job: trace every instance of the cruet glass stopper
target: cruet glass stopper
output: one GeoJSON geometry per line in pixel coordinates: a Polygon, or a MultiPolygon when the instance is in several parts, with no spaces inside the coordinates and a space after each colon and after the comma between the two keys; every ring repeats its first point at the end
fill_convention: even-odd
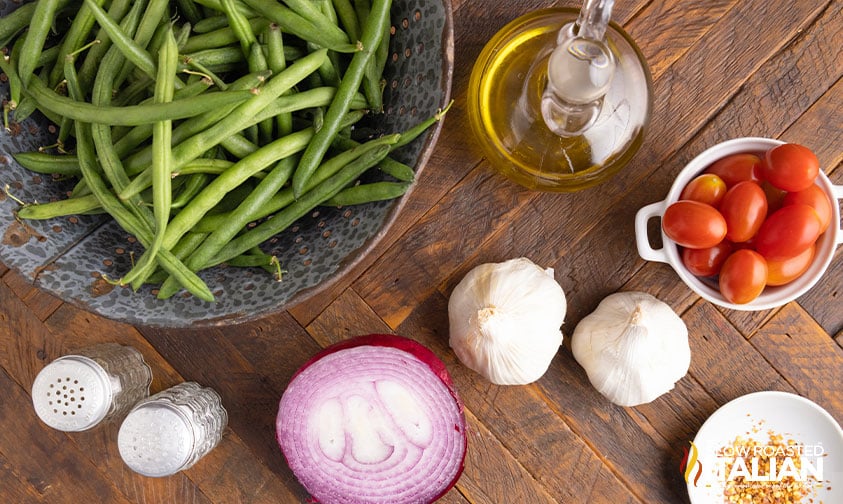
{"type": "Polygon", "coordinates": [[[558,32],[557,45],[548,58],[547,67],[547,81],[541,102],[542,116],[547,127],[556,134],[564,137],[577,136],[591,126],[597,118],[603,104],[603,99],[610,86],[616,67],[616,61],[613,53],[606,44],[604,37],[610,18],[614,0],[585,0],[577,20],[562,27],[558,32]]]}

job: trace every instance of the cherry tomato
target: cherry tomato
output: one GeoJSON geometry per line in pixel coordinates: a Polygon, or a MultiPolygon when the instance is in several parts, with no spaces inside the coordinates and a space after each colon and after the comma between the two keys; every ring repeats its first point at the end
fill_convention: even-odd
{"type": "Polygon", "coordinates": [[[733,154],[720,159],[711,164],[705,171],[705,173],[716,174],[730,187],[741,181],[750,180],[758,181],[762,162],[760,157],[756,155],[747,153],[741,153],[739,154],[733,154]]]}
{"type": "Polygon", "coordinates": [[[727,189],[725,182],[718,176],[714,174],[702,174],[691,180],[685,187],[681,193],[679,199],[684,200],[693,200],[708,204],[714,207],[718,207],[726,193],[727,189]]]}
{"type": "Polygon", "coordinates": [[[780,260],[794,257],[803,252],[813,244],[820,234],[821,223],[816,211],[810,206],[803,204],[793,204],[781,208],[768,217],[762,225],[756,236],[755,242],[756,250],[769,260],[780,260]]]}
{"type": "Polygon", "coordinates": [[[733,249],[732,245],[728,240],[724,240],[712,247],[701,249],[697,249],[683,248],[681,257],[684,265],[693,275],[705,277],[712,276],[716,276],[719,272],[724,261],[731,253],[733,249]]]}
{"type": "Polygon", "coordinates": [[[718,280],[720,292],[728,302],[739,304],[749,303],[760,295],[766,285],[767,273],[767,266],[765,258],[761,254],[749,249],[741,249],[732,253],[725,261],[720,271],[718,280]]]}
{"type": "Polygon", "coordinates": [[[807,188],[814,183],[819,171],[819,162],[815,154],[808,148],[798,144],[789,143],[777,146],[767,151],[761,169],[761,177],[778,188],[791,192],[800,191],[807,188]]]}
{"type": "Polygon", "coordinates": [[[767,261],[768,270],[767,285],[776,286],[783,285],[792,281],[799,277],[809,268],[812,263],[816,249],[816,245],[812,245],[800,254],[791,258],[781,260],[767,261]]]}
{"type": "Polygon", "coordinates": [[[769,214],[782,207],[785,196],[789,193],[774,186],[767,181],[761,181],[761,187],[764,191],[766,195],[768,206],[768,214],[769,214]]]}
{"type": "Polygon", "coordinates": [[[718,244],[725,236],[727,229],[726,222],[722,215],[712,206],[695,201],[687,200],[680,200],[668,206],[662,217],[662,228],[666,236],[681,246],[691,248],[708,248],[718,244]]]}
{"type": "Polygon", "coordinates": [[[831,221],[832,213],[832,208],[831,203],[826,193],[817,184],[813,184],[802,191],[787,193],[783,200],[783,205],[802,204],[806,204],[812,207],[816,211],[821,223],[820,230],[822,234],[828,227],[831,221]]]}
{"type": "Polygon", "coordinates": [[[719,209],[727,224],[727,231],[726,238],[734,242],[742,242],[748,240],[754,236],[760,228],[766,217],[768,207],[766,195],[760,185],[753,181],[744,181],[736,184],[730,188],[724,197],[719,209]]]}

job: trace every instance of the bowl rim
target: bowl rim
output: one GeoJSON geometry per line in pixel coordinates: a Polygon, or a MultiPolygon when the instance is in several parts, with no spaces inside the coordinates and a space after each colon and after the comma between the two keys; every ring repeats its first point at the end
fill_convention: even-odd
{"type": "MultiPolygon", "coordinates": [[[[839,205],[832,204],[832,223],[818,240],[815,257],[809,269],[798,278],[783,286],[769,286],[754,300],[745,304],[736,304],[727,301],[718,290],[702,279],[690,273],[682,263],[679,247],[660,230],[662,248],[657,250],[650,247],[645,222],[654,217],[661,217],[668,205],[678,200],[682,190],[689,181],[713,162],[728,155],[749,152],[759,152],[787,142],[777,139],[761,137],[740,137],[718,143],[704,150],[684,166],[676,176],[664,200],[642,207],[636,216],[636,242],[642,259],[668,263],[689,288],[706,300],[724,308],[742,311],[758,311],[780,307],[796,299],[812,288],[823,275],[832,261],[837,246],[843,239],[843,232],[840,228],[840,212],[839,205]]],[[[843,186],[835,186],[821,169],[816,182],[833,202],[843,197],[843,186]]]]}

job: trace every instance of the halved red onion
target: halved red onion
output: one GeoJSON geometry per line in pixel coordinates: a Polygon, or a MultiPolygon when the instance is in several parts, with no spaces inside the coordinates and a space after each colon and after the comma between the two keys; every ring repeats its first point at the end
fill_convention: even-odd
{"type": "Polygon", "coordinates": [[[467,444],[465,419],[462,406],[444,364],[429,349],[410,339],[393,335],[367,335],[343,341],[322,350],[297,371],[281,398],[276,425],[278,442],[290,467],[298,479],[317,501],[324,503],[426,503],[435,501],[453,486],[462,472],[467,444]]]}

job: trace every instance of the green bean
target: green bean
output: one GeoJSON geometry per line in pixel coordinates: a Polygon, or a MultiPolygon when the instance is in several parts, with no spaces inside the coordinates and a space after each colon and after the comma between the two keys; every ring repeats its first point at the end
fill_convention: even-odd
{"type": "Polygon", "coordinates": [[[6,46],[16,35],[29,25],[36,7],[36,2],[31,2],[20,6],[10,13],[0,18],[0,47],[6,46]]]}
{"type": "MultiPolygon", "coordinates": [[[[184,47],[181,49],[183,53],[190,53],[210,49],[225,47],[240,41],[237,35],[231,26],[226,26],[215,30],[190,37],[184,47]]],[[[269,25],[270,21],[261,17],[247,19],[252,32],[261,32],[265,27],[269,25]]]]}
{"type": "Polygon", "coordinates": [[[347,35],[335,25],[318,26],[304,17],[279,3],[263,0],[243,0],[244,3],[271,21],[279,25],[285,31],[305,40],[310,41],[324,48],[345,52],[349,43],[347,35]]]}
{"type": "MultiPolygon", "coordinates": [[[[234,104],[229,106],[220,107],[203,113],[181,123],[173,130],[173,144],[179,144],[192,136],[200,133],[217,123],[228,118],[238,105],[234,104]]],[[[151,148],[147,147],[133,154],[125,160],[125,167],[130,175],[135,175],[147,167],[151,162],[151,148]]],[[[229,91],[241,91],[255,88],[261,85],[269,75],[269,72],[248,74],[229,85],[229,91]]],[[[115,145],[115,149],[123,156],[128,154],[138,145],[124,144],[122,141],[115,145]]],[[[206,152],[210,147],[201,150],[206,152]]]]}
{"type": "MultiPolygon", "coordinates": [[[[59,52],[58,57],[63,58],[70,53],[75,51],[85,43],[94,25],[95,20],[89,8],[83,4],[74,17],[68,30],[65,34],[59,48],[59,52]]],[[[63,69],[62,65],[55,65],[50,74],[48,81],[50,87],[55,87],[63,77],[63,69]]],[[[98,5],[102,5],[105,0],[96,0],[98,5]]]]}
{"type": "Polygon", "coordinates": [[[177,178],[174,180],[180,180],[186,177],[186,181],[184,185],[177,195],[173,199],[171,205],[173,209],[181,208],[188,204],[190,200],[198,194],[210,180],[210,176],[205,173],[198,173],[177,178]]]}
{"type": "Polygon", "coordinates": [[[335,97],[327,111],[324,125],[315,136],[303,155],[292,181],[295,195],[302,194],[304,186],[323,158],[339,129],[339,123],[342,116],[348,108],[349,103],[361,84],[366,67],[383,34],[380,28],[383,24],[383,18],[389,15],[390,0],[375,0],[374,6],[363,30],[362,39],[363,50],[354,54],[335,97]]]}
{"type": "Polygon", "coordinates": [[[202,15],[200,11],[198,6],[191,0],[176,0],[176,4],[180,13],[192,24],[196,24],[202,19],[202,15]]]}
{"type": "MultiPolygon", "coordinates": [[[[170,24],[168,18],[169,4],[169,0],[149,0],[147,6],[131,39],[132,45],[138,49],[140,54],[146,53],[149,57],[149,61],[156,61],[147,50],[149,44],[160,24],[170,24]]],[[[115,81],[116,85],[119,86],[126,80],[133,70],[133,62],[132,58],[127,58],[128,60],[124,64],[115,81]]],[[[180,80],[176,82],[176,90],[184,85],[183,84],[180,80]]],[[[155,77],[154,73],[148,75],[155,77]]]]}
{"type": "Polygon", "coordinates": [[[226,14],[204,17],[195,22],[193,27],[193,31],[198,34],[203,34],[223,28],[228,27],[228,19],[226,14]]]}
{"type": "MultiPolygon", "coordinates": [[[[197,173],[220,174],[231,166],[233,162],[225,160],[199,158],[186,164],[173,173],[173,176],[188,175],[197,173]]],[[[128,199],[135,195],[140,193],[152,185],[152,170],[144,170],[133,179],[122,191],[118,192],[118,197],[122,200],[128,199]]],[[[260,176],[260,174],[255,174],[255,176],[260,176]]]]}
{"type": "MultiPolygon", "coordinates": [[[[201,247],[192,253],[184,262],[187,267],[195,271],[200,269],[209,260],[244,227],[248,224],[251,215],[258,209],[287,182],[295,168],[295,157],[289,157],[279,161],[271,171],[231,214],[231,220],[207,236],[201,247]]],[[[161,292],[167,293],[170,289],[167,284],[175,282],[168,279],[161,288],[161,292]]]]}
{"type": "MultiPolygon", "coordinates": [[[[382,172],[393,177],[399,181],[406,182],[414,181],[415,175],[413,168],[390,157],[386,157],[378,165],[378,169],[382,172]]],[[[331,146],[341,149],[349,149],[361,144],[345,136],[338,135],[331,146]]]]}
{"type": "MultiPolygon", "coordinates": [[[[120,282],[125,283],[133,283],[135,278],[147,278],[154,270],[156,258],[163,243],[170,216],[172,200],[172,158],[171,149],[172,121],[164,120],[153,124],[152,147],[153,152],[152,167],[153,211],[155,222],[153,240],[136,265],[120,282]]],[[[172,100],[175,90],[176,75],[178,59],[178,49],[173,30],[169,29],[166,38],[159,54],[158,67],[154,96],[155,102],[164,103],[172,100]]]]}
{"type": "Polygon", "coordinates": [[[196,116],[206,111],[220,108],[230,104],[243,103],[252,97],[252,93],[245,91],[227,91],[186,98],[167,103],[118,107],[99,107],[83,102],[79,102],[59,95],[45,86],[39,79],[33,79],[26,91],[40,106],[56,114],[69,117],[78,121],[117,125],[134,126],[164,120],[173,120],[196,116]]]}
{"type": "MultiPolygon", "coordinates": [[[[279,25],[272,23],[266,28],[265,35],[267,47],[267,63],[270,69],[274,74],[284,70],[287,65],[286,47],[283,41],[283,36],[279,25]]],[[[280,113],[275,116],[278,136],[283,136],[292,132],[292,113],[280,113]]]]}
{"type": "MultiPolygon", "coordinates": [[[[197,4],[204,6],[212,10],[222,13],[223,9],[221,5],[220,0],[195,0],[197,4]]],[[[257,17],[257,12],[253,9],[241,2],[237,2],[237,9],[241,12],[248,18],[252,18],[257,17]]]]}
{"type": "Polygon", "coordinates": [[[422,122],[415,125],[401,134],[401,140],[394,145],[392,151],[408,144],[414,140],[434,124],[440,121],[448,111],[454,102],[452,99],[444,109],[439,109],[433,116],[422,122]]]}
{"type": "Polygon", "coordinates": [[[101,209],[99,201],[94,195],[86,195],[79,197],[73,197],[52,202],[31,204],[24,206],[17,211],[19,218],[26,219],[44,220],[58,217],[72,215],[89,213],[101,209]]]}
{"type": "MultiPolygon", "coordinates": [[[[173,150],[174,162],[176,169],[185,163],[197,157],[203,152],[216,145],[222,140],[243,129],[246,125],[250,124],[250,120],[268,105],[286,91],[291,88],[319,67],[326,56],[327,51],[323,49],[312,53],[300,59],[279,74],[274,76],[264,85],[259,94],[252,95],[250,99],[237,106],[231,113],[228,120],[217,123],[178,144],[173,150]]],[[[225,93],[233,93],[232,90],[225,93]]]]}
{"type": "Polygon", "coordinates": [[[18,75],[24,85],[28,85],[32,78],[39,55],[42,51],[60,3],[56,0],[38,0],[34,11],[30,20],[29,29],[24,38],[18,63],[18,75]]]}
{"type": "Polygon", "coordinates": [[[23,90],[23,84],[8,55],[0,55],[0,71],[7,75],[10,95],[10,107],[13,111],[17,106],[21,99],[21,94],[23,90]]]}
{"type": "Polygon", "coordinates": [[[36,151],[12,153],[13,158],[23,167],[34,172],[44,174],[56,174],[68,176],[77,176],[80,174],[78,162],[75,156],[49,154],[44,152],[36,151]]]}
{"type": "Polygon", "coordinates": [[[180,212],[169,223],[166,234],[164,244],[166,248],[172,247],[178,239],[200,219],[232,189],[240,185],[254,174],[262,170],[271,164],[303,150],[313,135],[312,130],[303,130],[276,140],[237,162],[230,168],[216,178],[180,212]]]}
{"type": "Polygon", "coordinates": [[[252,247],[256,246],[285,229],[323,202],[333,196],[343,188],[355,180],[363,173],[376,164],[388,154],[389,148],[385,146],[379,146],[344,167],[336,174],[319,183],[311,190],[302,195],[291,204],[276,214],[272,218],[245,232],[225,245],[215,257],[205,267],[217,265],[241,254],[252,247]]]}
{"type": "MultiPolygon", "coordinates": [[[[310,22],[320,30],[327,32],[331,32],[335,33],[337,37],[344,37],[346,41],[350,41],[346,33],[341,30],[336,24],[317,7],[315,7],[313,0],[285,0],[286,5],[292,10],[310,22]]],[[[260,0],[251,0],[254,1],[262,1],[260,0]]]]}
{"type": "Polygon", "coordinates": [[[105,29],[115,46],[119,48],[127,60],[131,61],[135,65],[144,73],[150,77],[155,78],[157,70],[156,65],[149,53],[124,32],[117,23],[113,21],[103,9],[93,0],[84,0],[86,6],[90,9],[100,26],[105,29]]]}
{"type": "MultiPolygon", "coordinates": [[[[95,35],[95,39],[100,41],[100,44],[92,48],[87,54],[78,72],[79,76],[80,84],[83,90],[89,90],[98,70],[99,63],[110,48],[112,43],[104,29],[101,26],[95,35]]],[[[108,12],[109,17],[113,19],[120,19],[123,27],[124,22],[133,24],[139,21],[142,2],[133,2],[130,0],[114,0],[109,7],[108,12]]]]}
{"type": "MultiPolygon", "coordinates": [[[[345,166],[375,149],[385,146],[389,146],[400,139],[398,135],[391,135],[371,140],[363,144],[356,144],[352,147],[323,162],[308,182],[306,191],[310,190],[320,183],[334,175],[345,166]]],[[[249,221],[259,220],[272,214],[293,203],[295,199],[292,188],[288,187],[280,191],[269,199],[254,213],[249,216],[249,221]]],[[[195,228],[204,231],[212,231],[225,225],[233,219],[230,213],[216,215],[209,215],[197,222],[195,228]]]]}
{"type": "MultiPolygon", "coordinates": [[[[252,51],[252,47],[257,41],[248,19],[237,9],[235,0],[220,0],[221,5],[231,28],[238,40],[244,57],[249,57],[252,51]]],[[[255,71],[255,68],[250,68],[251,71],[255,71]]]]}
{"type": "Polygon", "coordinates": [[[323,204],[327,206],[348,206],[393,199],[403,195],[411,185],[411,183],[405,182],[380,181],[366,184],[362,184],[349,187],[343,189],[330,199],[326,200],[323,204]]]}
{"type": "MultiPolygon", "coordinates": [[[[88,181],[93,193],[100,202],[101,206],[114,218],[123,229],[132,234],[146,247],[150,244],[152,238],[133,214],[126,209],[109,190],[105,183],[101,178],[96,167],[96,157],[88,129],[88,125],[81,121],[76,121],[77,150],[83,175],[88,181]]],[[[187,268],[167,250],[161,250],[160,264],[171,274],[176,277],[181,285],[194,295],[206,301],[214,301],[214,296],[203,281],[194,273],[187,268]]]]}
{"type": "Polygon", "coordinates": [[[359,40],[361,35],[359,23],[355,12],[350,0],[333,0],[333,6],[338,17],[348,35],[351,42],[355,42],[359,40]]]}

